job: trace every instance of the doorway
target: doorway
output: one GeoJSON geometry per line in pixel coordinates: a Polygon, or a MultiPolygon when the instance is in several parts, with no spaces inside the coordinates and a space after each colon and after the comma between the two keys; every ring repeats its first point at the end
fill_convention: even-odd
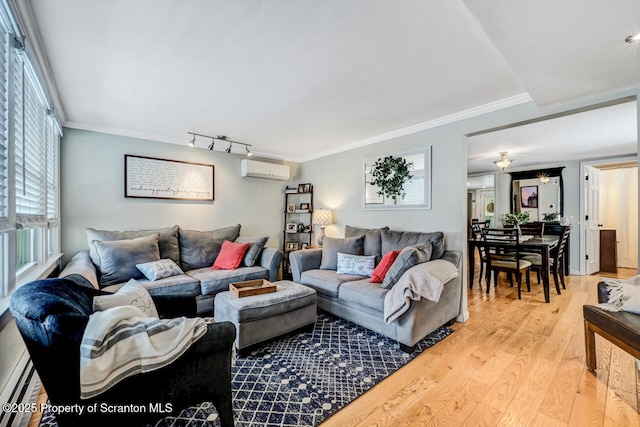
{"type": "Polygon", "coordinates": [[[638,271],[638,167],[636,157],[596,162],[584,162],[581,167],[585,176],[582,207],[584,214],[583,240],[581,270],[584,274],[605,273],[617,274],[619,268],[638,271]]]}

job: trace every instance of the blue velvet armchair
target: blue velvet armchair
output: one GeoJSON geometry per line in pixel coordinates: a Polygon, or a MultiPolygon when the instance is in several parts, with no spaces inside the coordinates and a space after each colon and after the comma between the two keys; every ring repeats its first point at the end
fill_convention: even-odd
{"type": "MultiPolygon", "coordinates": [[[[127,426],[144,425],[164,417],[179,414],[183,408],[209,401],[215,405],[223,427],[234,426],[231,399],[231,354],[235,336],[235,328],[231,322],[209,324],[207,333],[190,347],[188,351],[170,365],[154,371],[129,377],[94,399],[80,400],[79,362],[79,346],[92,309],[92,297],[106,293],[67,279],[47,279],[29,283],[18,289],[11,299],[10,309],[52,405],[80,405],[86,408],[98,403],[98,410],[93,412],[85,410],[81,416],[76,413],[59,414],[57,418],[59,427],[72,426],[127,426]],[[131,414],[118,411],[103,411],[99,408],[117,408],[116,404],[128,407],[139,406],[149,410],[131,414]]],[[[153,298],[161,317],[194,316],[197,310],[195,298],[169,295],[153,298]]]]}

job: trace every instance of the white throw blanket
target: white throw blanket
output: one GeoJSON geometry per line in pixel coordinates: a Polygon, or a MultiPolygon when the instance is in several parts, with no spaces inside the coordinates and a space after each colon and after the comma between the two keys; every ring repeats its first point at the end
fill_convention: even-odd
{"type": "Polygon", "coordinates": [[[410,309],[411,300],[418,301],[423,297],[434,302],[438,301],[442,292],[445,283],[454,278],[460,276],[457,268],[451,263],[445,260],[439,259],[416,265],[405,272],[398,281],[385,296],[384,305],[384,321],[388,324],[399,318],[402,315],[410,309]]]}
{"type": "Polygon", "coordinates": [[[92,314],[86,327],[80,349],[80,373],[81,399],[88,399],[104,392],[125,378],[140,373],[153,371],[171,363],[181,356],[191,345],[206,333],[208,327],[202,318],[187,318],[183,317],[171,319],[148,318],[140,309],[132,306],[120,306],[92,314]]]}
{"type": "Polygon", "coordinates": [[[621,311],[625,311],[637,314],[640,314],[640,274],[631,278],[624,280],[611,279],[605,280],[609,291],[609,297],[607,302],[596,305],[603,310],[615,312],[621,311]]]}

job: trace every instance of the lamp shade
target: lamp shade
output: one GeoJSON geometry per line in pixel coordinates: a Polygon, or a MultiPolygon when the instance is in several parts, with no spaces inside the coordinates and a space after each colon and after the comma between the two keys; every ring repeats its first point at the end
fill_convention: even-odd
{"type": "Polygon", "coordinates": [[[332,224],[332,214],[331,210],[327,209],[315,209],[313,212],[313,223],[324,226],[332,224]]]}

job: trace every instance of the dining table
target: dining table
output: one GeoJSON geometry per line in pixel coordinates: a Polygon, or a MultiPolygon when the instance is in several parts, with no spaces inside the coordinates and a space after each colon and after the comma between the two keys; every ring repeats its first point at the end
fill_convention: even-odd
{"type": "MultiPolygon", "coordinates": [[[[560,236],[554,235],[544,235],[542,236],[522,236],[519,246],[521,251],[528,251],[540,253],[542,259],[541,272],[545,302],[550,303],[550,254],[552,249],[558,245],[560,236]]],[[[481,239],[468,239],[468,260],[469,282],[470,287],[472,287],[473,279],[475,272],[475,252],[478,247],[486,243],[481,239]]],[[[499,248],[501,244],[492,242],[491,245],[499,248]]],[[[505,247],[510,244],[505,243],[505,247]]]]}

